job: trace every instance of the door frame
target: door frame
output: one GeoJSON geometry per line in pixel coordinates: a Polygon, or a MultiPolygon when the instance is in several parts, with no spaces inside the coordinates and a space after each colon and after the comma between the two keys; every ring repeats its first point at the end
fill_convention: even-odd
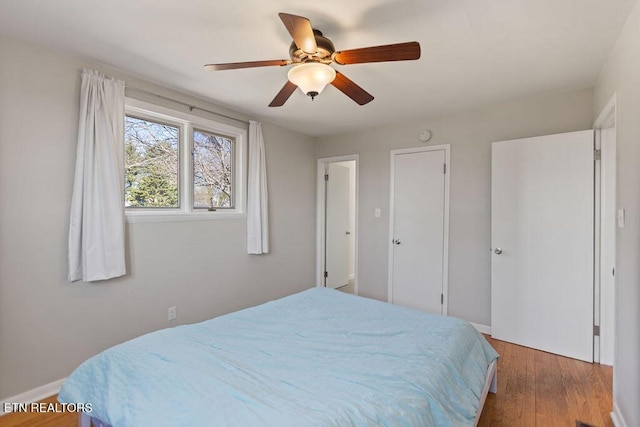
{"type": "Polygon", "coordinates": [[[395,166],[395,156],[399,155],[433,151],[444,151],[445,159],[445,168],[444,179],[445,183],[444,196],[443,253],[443,274],[442,293],[443,297],[442,304],[442,315],[448,315],[448,274],[449,242],[449,215],[450,193],[450,144],[438,145],[390,150],[390,192],[388,254],[388,290],[387,301],[392,304],[393,286],[393,263],[394,259],[393,254],[394,222],[394,202],[395,166]]]}
{"type": "Polygon", "coordinates": [[[316,213],[316,287],[324,287],[324,281],[325,261],[324,257],[325,243],[325,200],[326,182],[324,178],[325,174],[326,166],[331,163],[338,163],[346,161],[355,161],[355,229],[353,230],[354,248],[354,294],[358,295],[358,240],[359,182],[359,155],[355,154],[324,158],[317,159],[317,200],[316,204],[317,208],[316,213]]]}
{"type": "Polygon", "coordinates": [[[616,152],[617,126],[617,97],[615,93],[600,113],[594,123],[595,145],[595,150],[601,150],[601,159],[612,158],[613,168],[606,169],[600,160],[595,163],[595,187],[596,193],[595,206],[594,237],[595,241],[594,260],[594,325],[600,327],[600,336],[594,336],[594,362],[609,365],[613,365],[615,357],[615,350],[617,346],[617,340],[615,336],[615,303],[616,299],[615,284],[615,275],[613,279],[614,286],[611,292],[603,292],[602,285],[602,274],[606,260],[605,254],[611,255],[613,259],[614,269],[616,264],[615,244],[617,240],[615,230],[613,237],[606,234],[608,229],[604,225],[606,215],[602,215],[602,209],[617,213],[617,194],[613,195],[613,207],[607,204],[608,197],[606,186],[602,186],[602,181],[616,180],[616,171],[617,167],[616,152]],[[607,146],[602,146],[602,130],[614,127],[614,140],[607,146]],[[606,238],[612,238],[614,242],[613,254],[608,253],[602,242],[606,238]],[[610,313],[604,320],[604,324],[610,326],[602,328],[604,313],[610,313]],[[607,311],[606,307],[614,309],[607,311]]]}

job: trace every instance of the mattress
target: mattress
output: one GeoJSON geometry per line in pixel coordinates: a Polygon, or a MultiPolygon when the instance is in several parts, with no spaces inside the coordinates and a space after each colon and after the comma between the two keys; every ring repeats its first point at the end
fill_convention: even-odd
{"type": "Polygon", "coordinates": [[[460,319],[430,314],[325,288],[314,288],[278,300],[199,323],[160,330],[113,347],[89,359],[76,369],[63,385],[58,398],[61,402],[91,402],[94,410],[89,415],[115,427],[152,425],[157,426],[463,426],[474,424],[489,365],[499,356],[472,325],[460,319]]]}

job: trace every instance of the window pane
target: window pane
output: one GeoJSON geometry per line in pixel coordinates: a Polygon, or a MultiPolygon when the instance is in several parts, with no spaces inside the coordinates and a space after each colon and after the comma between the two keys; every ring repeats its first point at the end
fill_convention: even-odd
{"type": "Polygon", "coordinates": [[[193,137],[194,187],[193,208],[233,208],[232,183],[233,140],[225,137],[194,129],[193,137]]]}
{"type": "Polygon", "coordinates": [[[175,208],[179,207],[178,186],[178,157],[179,127],[132,117],[126,115],[125,122],[125,207],[154,207],[175,208]]]}

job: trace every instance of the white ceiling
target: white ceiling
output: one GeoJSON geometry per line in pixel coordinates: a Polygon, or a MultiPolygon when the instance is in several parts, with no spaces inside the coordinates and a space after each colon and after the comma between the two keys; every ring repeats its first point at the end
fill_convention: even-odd
{"type": "Polygon", "coordinates": [[[312,136],[336,134],[409,118],[431,117],[461,109],[522,96],[532,93],[588,88],[592,86],[636,0],[378,0],[358,1],[336,0],[66,0],[0,0],[0,34],[30,41],[104,63],[176,89],[199,96],[259,119],[271,121],[312,136]],[[278,17],[278,11],[305,16],[341,50],[416,40],[421,44],[422,58],[415,61],[334,66],[374,96],[373,102],[361,107],[330,85],[313,101],[297,90],[283,107],[269,109],[268,104],[285,83],[288,67],[271,67],[211,72],[204,71],[203,64],[287,58],[291,38],[278,17]]]}

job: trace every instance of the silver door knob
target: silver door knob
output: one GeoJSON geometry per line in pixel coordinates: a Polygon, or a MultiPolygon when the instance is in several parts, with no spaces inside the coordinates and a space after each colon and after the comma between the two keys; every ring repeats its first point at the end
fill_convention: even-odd
{"type": "Polygon", "coordinates": [[[397,245],[400,245],[401,243],[402,242],[398,239],[394,239],[392,242],[397,245]]]}
{"type": "Polygon", "coordinates": [[[497,247],[499,248],[495,248],[494,251],[494,253],[498,255],[502,254],[502,252],[503,252],[501,248],[497,247]]]}

